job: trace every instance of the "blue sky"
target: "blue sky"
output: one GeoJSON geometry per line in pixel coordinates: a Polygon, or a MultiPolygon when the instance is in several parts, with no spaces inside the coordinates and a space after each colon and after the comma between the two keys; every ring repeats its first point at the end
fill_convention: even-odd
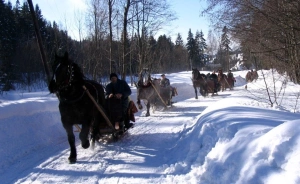
{"type": "Polygon", "coordinates": [[[192,32],[195,36],[196,30],[200,31],[202,30],[204,34],[205,39],[206,38],[209,30],[209,22],[207,17],[204,17],[200,16],[201,12],[205,6],[205,2],[198,0],[171,0],[170,2],[172,9],[176,12],[177,16],[178,19],[173,22],[172,22],[171,26],[166,27],[161,31],[164,33],[171,36],[174,42],[179,32],[182,36],[182,38],[186,43],[187,35],[190,28],[192,32]]]}
{"type": "MultiPolygon", "coordinates": [[[[208,33],[209,27],[209,23],[207,17],[201,17],[200,14],[201,10],[205,7],[205,2],[198,0],[169,0],[172,9],[176,14],[178,19],[174,21],[169,25],[164,27],[158,34],[160,35],[165,34],[172,37],[172,40],[175,41],[178,33],[180,33],[184,42],[186,42],[186,40],[189,29],[191,29],[192,33],[195,34],[197,30],[201,31],[202,30],[206,39],[208,33]]],[[[74,26],[74,19],[75,13],[83,12],[88,7],[85,5],[86,0],[32,0],[34,5],[38,4],[44,16],[44,18],[52,22],[56,21],[62,29],[67,29],[70,36],[74,38],[77,37],[78,32],[76,26],[74,26]]],[[[16,0],[9,0],[14,4],[16,0]]],[[[20,1],[21,3],[24,1],[20,1]]]]}

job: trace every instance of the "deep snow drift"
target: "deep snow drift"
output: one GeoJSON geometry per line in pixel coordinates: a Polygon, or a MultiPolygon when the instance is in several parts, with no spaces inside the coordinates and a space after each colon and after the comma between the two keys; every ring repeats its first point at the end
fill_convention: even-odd
{"type": "MultiPolygon", "coordinates": [[[[271,71],[263,71],[267,77],[266,81],[271,90],[271,95],[277,94],[277,102],[271,108],[266,90],[264,81],[260,71],[258,81],[247,84],[247,91],[244,78],[247,71],[234,72],[237,81],[234,90],[221,92],[214,96],[195,98],[194,90],[191,81],[191,71],[167,74],[173,86],[177,88],[179,95],[174,98],[174,105],[164,110],[159,110],[152,112],[150,117],[145,117],[145,109],[137,113],[135,127],[129,131],[127,135],[117,142],[102,142],[97,144],[94,150],[81,148],[77,132],[76,137],[78,153],[78,163],[68,165],[69,147],[66,134],[61,124],[57,98],[46,91],[27,93],[22,93],[17,91],[6,93],[0,96],[0,143],[2,148],[0,152],[0,183],[199,183],[203,184],[222,183],[258,184],[263,183],[300,183],[300,137],[300,113],[298,100],[300,92],[300,86],[284,81],[287,79],[277,74],[273,75],[271,71]]],[[[136,88],[132,87],[133,94],[131,98],[136,102],[136,88]]]]}

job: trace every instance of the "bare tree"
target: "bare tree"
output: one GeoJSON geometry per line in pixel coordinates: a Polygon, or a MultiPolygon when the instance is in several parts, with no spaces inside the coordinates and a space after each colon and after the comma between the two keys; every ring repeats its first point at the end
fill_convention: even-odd
{"type": "Polygon", "coordinates": [[[78,31],[78,41],[80,42],[80,46],[81,48],[81,43],[83,38],[83,34],[84,30],[83,29],[84,25],[83,14],[84,16],[83,12],[79,11],[75,12],[74,13],[74,20],[76,24],[76,27],[78,31]]]}
{"type": "Polygon", "coordinates": [[[218,42],[213,32],[211,31],[213,30],[209,30],[207,38],[207,50],[206,50],[209,55],[213,55],[217,53],[218,47],[218,42]]]}
{"type": "Polygon", "coordinates": [[[88,41],[85,46],[86,57],[84,65],[84,69],[86,69],[86,73],[91,74],[92,78],[96,80],[97,75],[103,75],[105,72],[107,67],[106,63],[107,63],[106,57],[105,49],[106,51],[104,40],[107,34],[108,27],[107,16],[107,5],[104,0],[90,0],[89,9],[90,9],[87,14],[87,19],[88,35],[87,37],[88,41]]]}
{"type": "Polygon", "coordinates": [[[170,6],[166,0],[139,0],[135,2],[133,6],[134,10],[132,15],[134,26],[135,32],[138,38],[137,42],[138,46],[138,52],[139,72],[145,67],[151,68],[151,62],[154,62],[148,60],[149,48],[147,45],[147,40],[150,35],[155,35],[162,27],[164,25],[175,19],[174,13],[171,11],[170,6]]]}
{"type": "MultiPolygon", "coordinates": [[[[126,61],[128,61],[128,53],[129,55],[128,48],[128,32],[127,34],[128,17],[129,9],[132,3],[132,1],[130,0],[126,0],[126,4],[124,6],[123,26],[122,44],[123,45],[122,62],[122,78],[125,79],[126,73],[126,61]]],[[[130,76],[132,76],[132,72],[131,74],[130,72],[130,76]]],[[[129,71],[131,72],[131,70],[129,71]]]]}
{"type": "Polygon", "coordinates": [[[109,17],[108,15],[109,32],[109,56],[110,70],[110,74],[112,71],[112,50],[113,34],[112,22],[113,6],[115,1],[113,0],[107,0],[108,4],[108,9],[109,9],[108,13],[109,17]]]}
{"type": "Polygon", "coordinates": [[[265,66],[271,66],[267,62],[272,61],[272,67],[274,67],[280,72],[288,72],[290,79],[299,84],[300,78],[299,50],[300,28],[300,13],[299,9],[300,1],[275,0],[258,0],[254,1],[250,0],[208,0],[208,8],[202,12],[211,16],[212,23],[216,28],[220,28],[224,26],[228,27],[231,33],[241,44],[243,48],[248,50],[251,52],[261,53],[262,57],[268,59],[261,65],[265,66]]]}
{"type": "Polygon", "coordinates": [[[267,99],[271,106],[275,104],[280,106],[280,102],[284,98],[285,92],[285,86],[288,79],[287,77],[279,84],[278,83],[280,77],[274,74],[274,70],[283,76],[288,76],[290,80],[296,83],[300,83],[300,64],[299,59],[300,53],[299,49],[300,39],[300,13],[299,9],[300,5],[300,1],[292,0],[293,1],[283,0],[208,0],[208,8],[202,12],[211,16],[211,19],[215,28],[222,28],[224,25],[228,27],[233,37],[240,42],[246,59],[255,65],[256,69],[271,69],[271,74],[273,77],[273,83],[271,84],[266,82],[264,72],[262,72],[262,76],[265,82],[265,88],[267,99]],[[279,89],[274,86],[282,85],[279,89]]]}

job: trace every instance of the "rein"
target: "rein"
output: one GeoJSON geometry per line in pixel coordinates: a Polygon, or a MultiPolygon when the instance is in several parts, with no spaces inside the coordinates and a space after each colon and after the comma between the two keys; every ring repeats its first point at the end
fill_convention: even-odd
{"type": "Polygon", "coordinates": [[[61,98],[58,94],[58,98],[60,102],[73,103],[77,102],[77,101],[81,100],[84,95],[86,91],[82,91],[84,92],[77,98],[71,100],[66,98],[61,98]]]}
{"type": "MultiPolygon", "coordinates": [[[[68,68],[67,73],[69,76],[69,78],[65,80],[65,82],[61,85],[58,86],[58,91],[66,90],[71,86],[74,79],[74,67],[72,65],[68,65],[67,68],[68,68]]],[[[83,97],[85,93],[85,91],[83,91],[82,94],[78,95],[78,97],[73,98],[75,99],[62,98],[58,95],[57,95],[60,102],[70,103],[74,103],[80,101],[83,97]]],[[[56,82],[57,78],[56,73],[58,69],[61,65],[61,63],[59,63],[56,68],[53,76],[53,80],[56,82]]]]}
{"type": "MultiPolygon", "coordinates": [[[[164,106],[167,107],[166,103],[164,101],[156,88],[153,83],[152,80],[149,80],[146,85],[144,85],[145,83],[140,80],[136,86],[139,87],[143,88],[147,88],[151,86],[152,86],[159,97],[161,101],[162,101],[164,106]]],[[[138,105],[140,103],[139,99],[138,101],[138,105]]]]}
{"type": "Polygon", "coordinates": [[[163,103],[166,108],[167,106],[161,96],[152,82],[150,81],[151,84],[153,88],[154,88],[160,99],[163,103]]]}

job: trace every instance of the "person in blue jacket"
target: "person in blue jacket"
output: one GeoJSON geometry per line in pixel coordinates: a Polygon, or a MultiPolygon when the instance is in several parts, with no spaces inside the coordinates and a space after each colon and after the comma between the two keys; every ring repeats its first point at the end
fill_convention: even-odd
{"type": "Polygon", "coordinates": [[[129,96],[130,96],[132,92],[127,82],[124,80],[119,79],[116,73],[112,73],[110,74],[110,78],[111,82],[106,86],[106,97],[107,99],[115,97],[122,100],[122,106],[124,121],[125,128],[129,128],[133,125],[130,121],[126,115],[127,115],[127,111],[129,102],[129,96]]]}

